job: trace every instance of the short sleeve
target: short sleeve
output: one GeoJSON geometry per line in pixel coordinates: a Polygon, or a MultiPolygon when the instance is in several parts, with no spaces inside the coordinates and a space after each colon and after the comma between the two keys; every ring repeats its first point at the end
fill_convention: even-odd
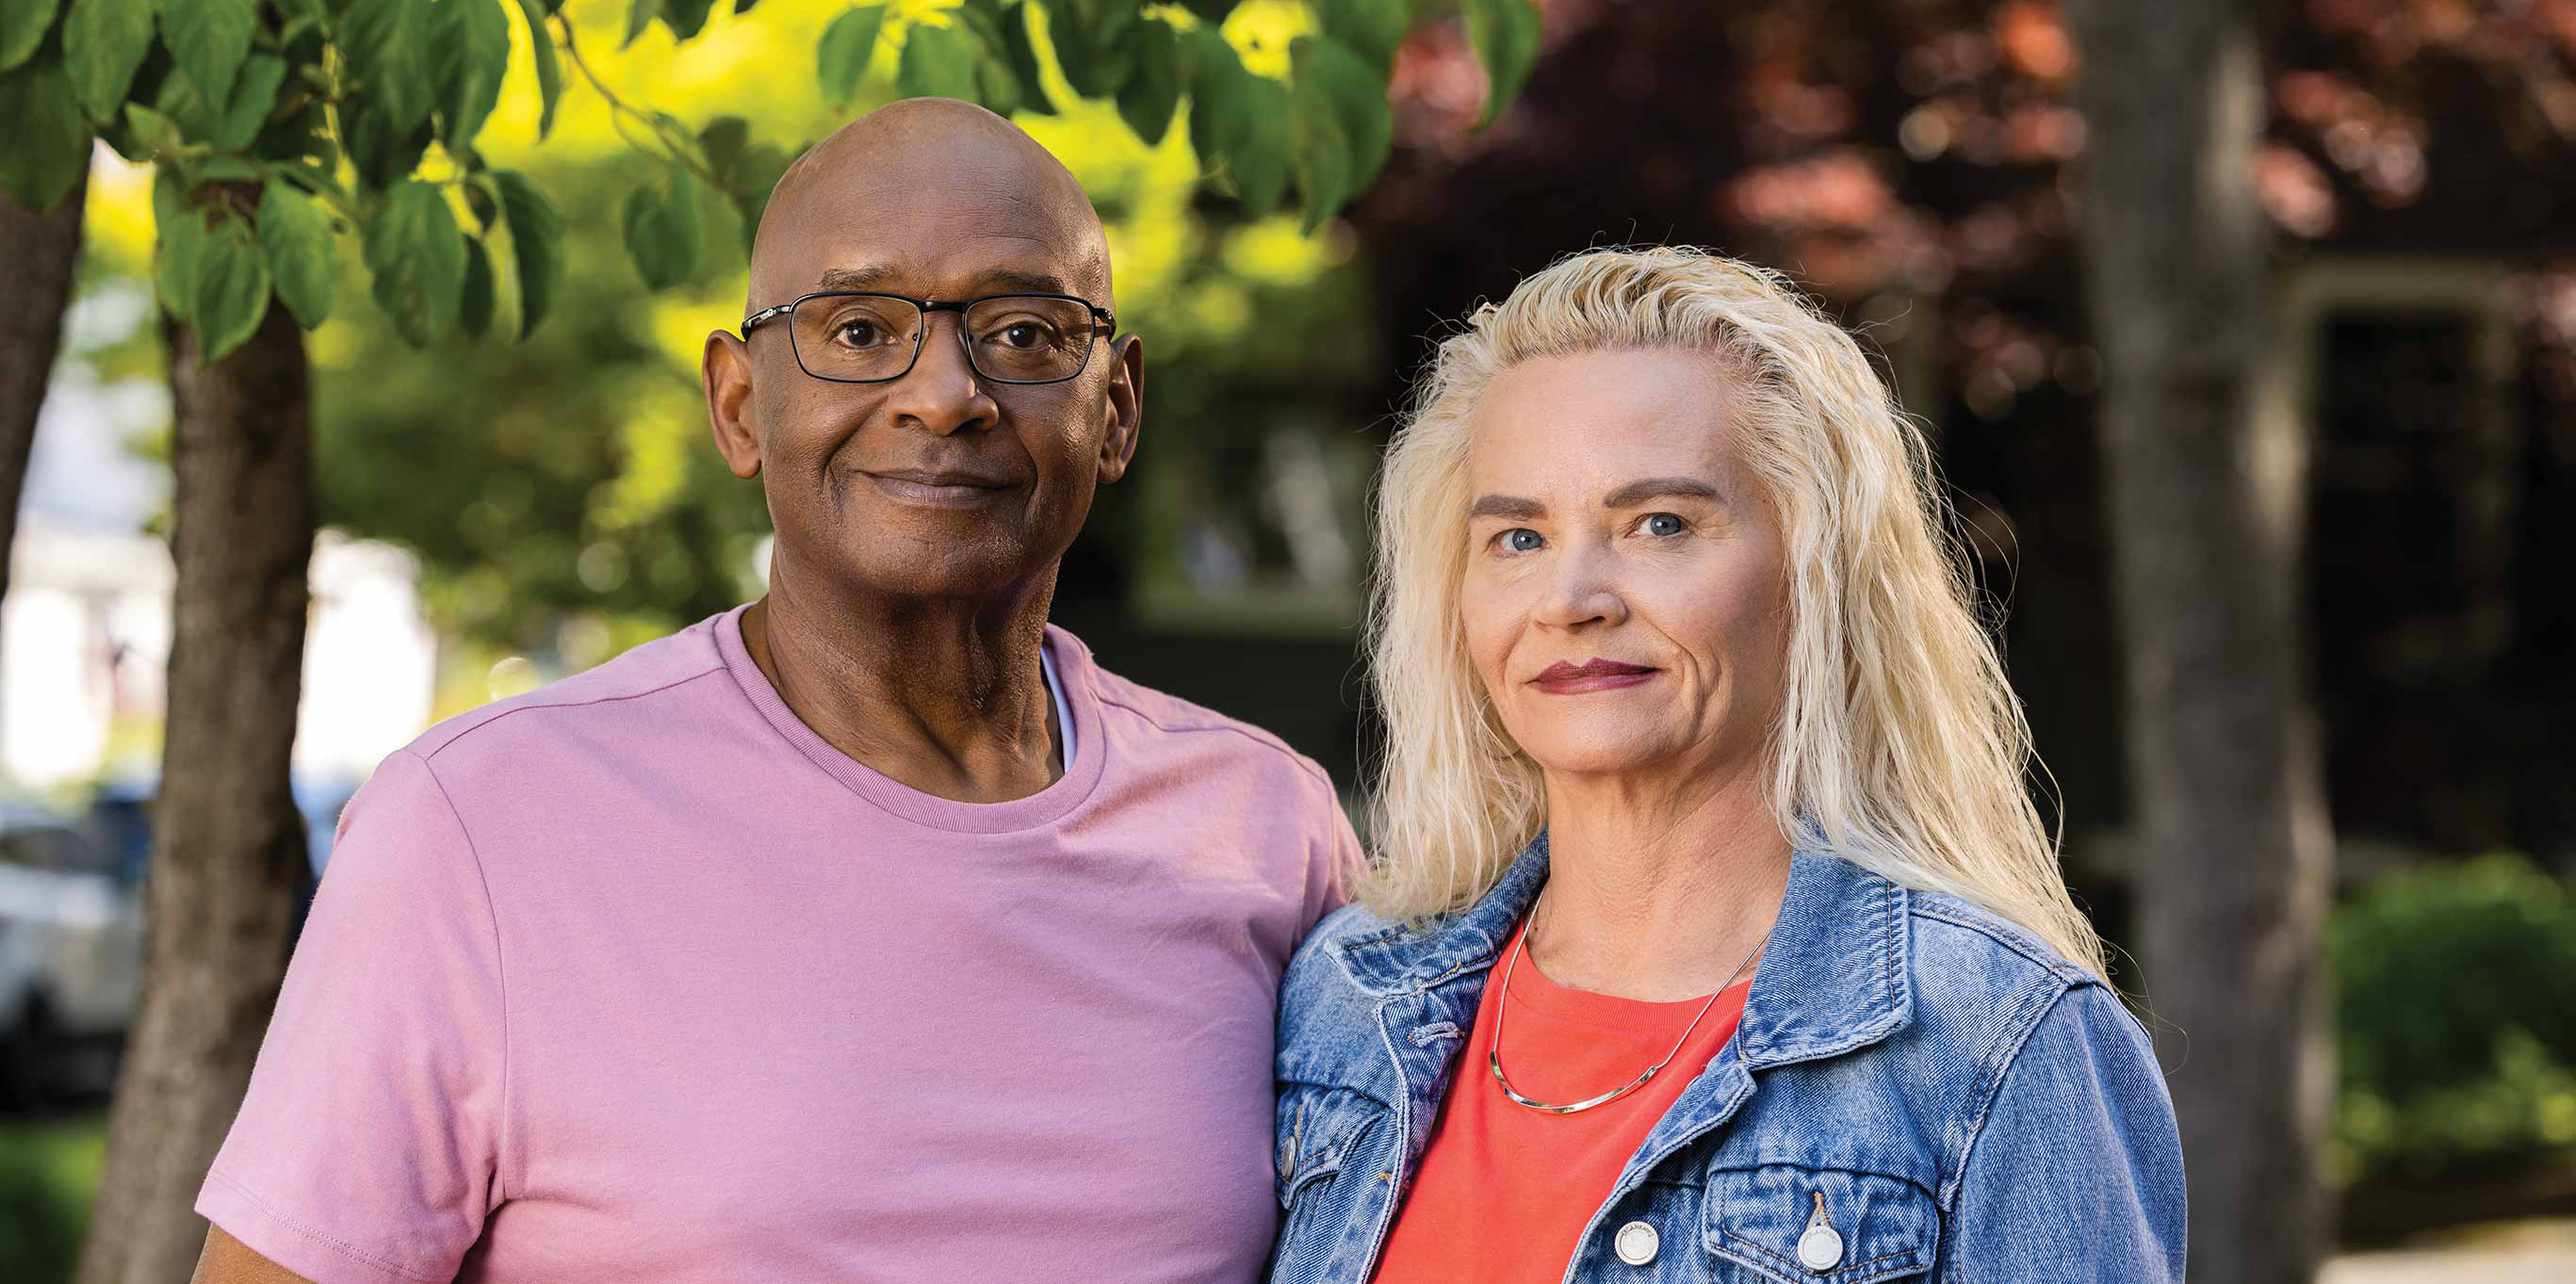
{"type": "Polygon", "coordinates": [[[1329,831],[1319,846],[1314,866],[1310,871],[1301,938],[1330,913],[1348,901],[1351,888],[1364,870],[1365,856],[1352,825],[1327,777],[1321,786],[1322,806],[1329,831]]]}
{"type": "Polygon", "coordinates": [[[319,1284],[371,1284],[451,1280],[501,1196],[498,1177],[506,1094],[503,980],[493,911],[469,837],[426,760],[403,750],[387,759],[349,805],[261,1048],[244,1103],[198,1197],[197,1211],[263,1257],[319,1284]]]}

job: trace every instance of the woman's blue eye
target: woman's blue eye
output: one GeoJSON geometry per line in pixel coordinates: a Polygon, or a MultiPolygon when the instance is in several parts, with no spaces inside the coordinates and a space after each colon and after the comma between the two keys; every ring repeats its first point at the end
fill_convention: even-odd
{"type": "Polygon", "coordinates": [[[1503,533],[1502,542],[1507,549],[1514,552],[1529,552],[1539,547],[1543,542],[1538,533],[1527,528],[1514,528],[1503,533]]]}
{"type": "Polygon", "coordinates": [[[1681,534],[1687,526],[1678,516],[1667,513],[1655,513],[1647,516],[1641,523],[1642,527],[1647,533],[1662,537],[1669,537],[1681,534]]]}

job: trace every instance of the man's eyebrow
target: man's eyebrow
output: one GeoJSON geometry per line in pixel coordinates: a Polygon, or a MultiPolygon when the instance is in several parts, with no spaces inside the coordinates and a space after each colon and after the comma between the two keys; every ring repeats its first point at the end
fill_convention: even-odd
{"type": "Polygon", "coordinates": [[[1535,500],[1516,496],[1489,494],[1475,500],[1468,514],[1469,518],[1494,517],[1522,520],[1529,520],[1545,517],[1546,505],[1535,500]]]}
{"type": "Polygon", "coordinates": [[[1723,496],[1715,486],[1696,478],[1672,476],[1642,479],[1625,484],[1609,493],[1603,500],[1604,507],[1615,509],[1633,507],[1653,498],[1687,498],[1722,502],[1723,496]]]}
{"type": "MultiPolygon", "coordinates": [[[[980,274],[974,293],[1026,293],[1067,294],[1071,292],[1062,278],[1043,272],[1027,272],[1011,269],[997,269],[980,274]]],[[[822,291],[867,291],[881,289],[897,275],[892,266],[879,264],[852,268],[836,268],[825,271],[818,279],[816,289],[822,291]]]]}

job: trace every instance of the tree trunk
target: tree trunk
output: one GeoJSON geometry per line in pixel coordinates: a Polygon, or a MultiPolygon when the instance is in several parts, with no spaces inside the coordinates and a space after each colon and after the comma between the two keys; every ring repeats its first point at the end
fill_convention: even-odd
{"type": "Polygon", "coordinates": [[[305,833],[290,793],[289,761],[297,714],[313,528],[309,370],[299,328],[274,299],[256,334],[211,368],[200,368],[193,329],[172,332],[176,585],[163,774],[153,813],[155,846],[149,881],[146,989],[113,1108],[103,1183],[79,1274],[80,1284],[171,1284],[188,1278],[206,1230],[191,1205],[242,1097],[288,958],[290,925],[310,875],[305,833]]]}
{"type": "Polygon", "coordinates": [[[2307,479],[2300,425],[2285,399],[2268,395],[2264,234],[2251,176],[2265,106],[2253,16],[2240,0],[2081,0],[2071,7],[2083,62],[2078,97],[2088,121],[2082,252],[2090,324],[2106,358],[2101,420],[2123,665],[2136,896],[2149,1008],[2170,1074],[2185,1149],[2193,1284],[2294,1284],[2314,1277],[2328,1231],[2318,1161],[2330,1090],[2320,945],[2332,854],[2306,669],[2299,571],[2307,479]]]}
{"type": "Polygon", "coordinates": [[[83,180],[49,213],[31,213],[0,199],[0,597],[6,594],[17,515],[33,438],[59,341],[80,244],[87,183],[83,180]]]}

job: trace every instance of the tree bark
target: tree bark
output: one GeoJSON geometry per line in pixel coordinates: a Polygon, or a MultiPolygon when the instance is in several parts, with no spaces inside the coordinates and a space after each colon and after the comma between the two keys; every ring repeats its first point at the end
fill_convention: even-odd
{"type": "Polygon", "coordinates": [[[35,430],[58,346],[80,246],[87,183],[82,181],[51,212],[33,213],[0,199],[0,598],[6,594],[17,515],[35,430]]]}
{"type": "Polygon", "coordinates": [[[298,706],[313,526],[310,377],[301,331],[274,299],[254,336],[211,368],[200,368],[193,330],[172,331],[176,586],[162,780],[153,811],[155,846],[149,881],[145,995],[113,1107],[103,1183],[77,1280],[82,1284],[166,1284],[188,1278],[206,1232],[193,1201],[241,1099],[287,963],[292,919],[310,875],[305,833],[290,793],[289,763],[298,706]]]}
{"type": "Polygon", "coordinates": [[[2269,331],[2263,227],[2251,179],[2265,105],[2253,15],[2243,0],[2079,0],[2071,9],[2083,63],[2077,97],[2088,122],[2082,253],[2089,319],[2106,364],[2100,411],[2123,666],[2135,881],[2149,1008],[2168,1067],[2186,1155],[2193,1284],[2291,1284],[2314,1278],[2328,1230],[2318,1161],[2331,1090],[2320,941],[2332,856],[2304,647],[2299,568],[2308,482],[2301,426],[2263,361],[2269,331]]]}

